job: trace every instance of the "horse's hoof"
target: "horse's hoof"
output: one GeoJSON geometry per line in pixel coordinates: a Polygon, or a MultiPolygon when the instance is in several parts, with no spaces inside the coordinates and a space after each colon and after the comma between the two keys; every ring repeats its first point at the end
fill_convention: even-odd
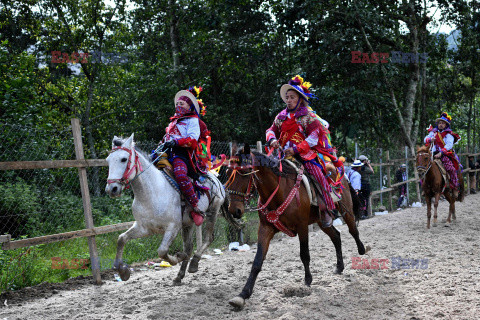
{"type": "Polygon", "coordinates": [[[120,277],[122,281],[127,281],[130,277],[130,271],[128,267],[128,265],[122,263],[119,267],[118,270],[120,277]]]}
{"type": "Polygon", "coordinates": [[[432,225],[433,227],[437,227],[437,223],[433,223],[432,225]]]}
{"type": "Polygon", "coordinates": [[[181,279],[178,277],[176,277],[173,281],[173,285],[176,286],[180,286],[181,284],[181,279]]]}
{"type": "Polygon", "coordinates": [[[235,308],[240,310],[241,308],[242,310],[245,304],[245,299],[239,296],[237,296],[229,300],[229,304],[235,308]]]}
{"type": "Polygon", "coordinates": [[[191,273],[196,273],[198,270],[198,266],[199,260],[195,255],[191,260],[189,265],[188,272],[191,273]]]}
{"type": "Polygon", "coordinates": [[[334,273],[334,274],[338,274],[339,275],[343,273],[344,268],[337,268],[339,267],[335,268],[334,273]]]}
{"type": "Polygon", "coordinates": [[[366,252],[366,250],[363,244],[362,243],[359,247],[358,245],[358,251],[359,255],[364,255],[366,252]]]}
{"type": "Polygon", "coordinates": [[[371,251],[372,248],[368,245],[367,246],[365,250],[364,254],[369,253],[367,252],[371,251]]]}

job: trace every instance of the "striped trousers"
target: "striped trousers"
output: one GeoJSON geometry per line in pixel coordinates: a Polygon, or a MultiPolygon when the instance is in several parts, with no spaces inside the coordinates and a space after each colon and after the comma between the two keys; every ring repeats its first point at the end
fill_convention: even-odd
{"type": "Polygon", "coordinates": [[[322,195],[328,210],[332,210],[335,209],[335,205],[330,195],[331,190],[332,191],[331,187],[328,183],[320,167],[316,165],[311,162],[305,162],[304,165],[308,173],[313,176],[320,185],[321,186],[323,195],[322,195]]]}

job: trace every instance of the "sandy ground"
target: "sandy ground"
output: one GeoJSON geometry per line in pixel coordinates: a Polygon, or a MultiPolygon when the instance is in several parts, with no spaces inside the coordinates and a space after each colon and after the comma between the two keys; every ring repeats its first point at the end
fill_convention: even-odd
{"type": "MultiPolygon", "coordinates": [[[[228,252],[200,262],[200,271],[195,274],[187,274],[181,286],[173,286],[172,281],[178,271],[178,266],[156,270],[136,270],[127,282],[116,282],[111,272],[104,275],[104,285],[93,286],[88,278],[70,280],[63,284],[47,284],[4,295],[0,306],[0,320],[29,319],[265,319],[480,319],[480,313],[480,207],[480,195],[467,196],[463,203],[457,203],[457,222],[448,228],[443,224],[426,231],[426,208],[410,208],[360,222],[361,240],[373,249],[363,257],[369,259],[388,259],[384,269],[352,269],[352,258],[358,257],[356,246],[345,225],[337,227],[342,233],[345,268],[343,275],[334,275],[335,253],[329,238],[320,231],[310,233],[311,266],[314,281],[309,289],[303,282],[303,266],[299,257],[298,239],[281,235],[273,241],[252,295],[243,310],[237,311],[230,307],[228,300],[240,292],[248,276],[255,253],[255,245],[249,252],[228,252]],[[404,259],[428,259],[419,265],[425,269],[399,269],[392,260],[395,256],[404,259]]],[[[442,202],[439,207],[439,221],[446,220],[447,202],[442,202]]]]}

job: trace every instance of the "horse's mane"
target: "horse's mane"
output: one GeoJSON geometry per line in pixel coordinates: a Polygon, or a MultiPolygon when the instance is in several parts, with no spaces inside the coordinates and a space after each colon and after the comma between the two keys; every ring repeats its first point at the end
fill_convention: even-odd
{"type": "Polygon", "coordinates": [[[422,146],[417,149],[417,153],[422,152],[429,152],[430,149],[429,146],[424,145],[422,146]]]}
{"type": "Polygon", "coordinates": [[[280,160],[279,160],[272,156],[268,156],[262,153],[255,151],[250,152],[254,155],[255,159],[255,165],[256,165],[264,167],[271,169],[274,174],[278,176],[286,176],[287,174],[296,173],[296,172],[297,171],[284,161],[282,161],[282,171],[280,171],[280,160]]]}
{"type": "MultiPolygon", "coordinates": [[[[132,145],[139,154],[143,156],[146,160],[147,162],[151,163],[150,155],[145,152],[137,147],[136,146],[135,141],[132,141],[132,145]]],[[[119,147],[123,145],[127,139],[128,138],[119,137],[115,137],[112,142],[115,147],[119,147]]]]}

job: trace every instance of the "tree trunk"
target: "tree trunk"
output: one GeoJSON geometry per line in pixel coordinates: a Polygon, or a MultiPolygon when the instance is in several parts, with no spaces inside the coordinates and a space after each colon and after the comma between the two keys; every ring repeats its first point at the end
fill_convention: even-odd
{"type": "Polygon", "coordinates": [[[177,12],[176,4],[175,0],[168,0],[168,12],[170,16],[170,40],[172,52],[173,68],[174,81],[177,86],[181,87],[183,83],[183,76],[180,71],[180,52],[179,39],[178,28],[179,18],[177,12]]]}

